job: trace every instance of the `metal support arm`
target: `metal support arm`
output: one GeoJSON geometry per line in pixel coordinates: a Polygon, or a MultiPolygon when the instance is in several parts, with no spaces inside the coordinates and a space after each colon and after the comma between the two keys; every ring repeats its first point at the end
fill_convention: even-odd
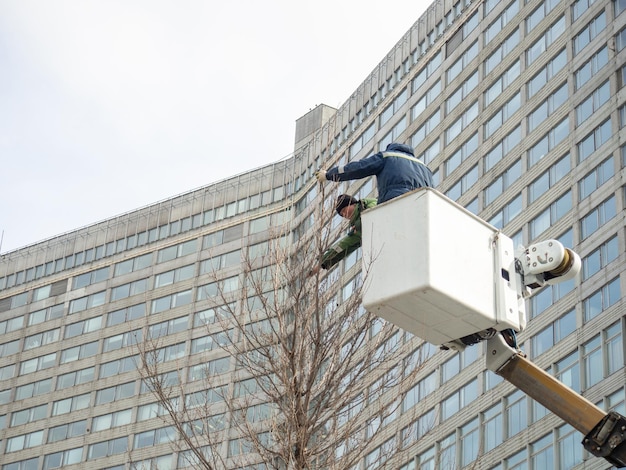
{"type": "Polygon", "coordinates": [[[586,399],[528,360],[524,355],[507,344],[501,334],[487,340],[487,355],[486,362],[487,368],[499,375],[578,430],[585,436],[583,443],[586,449],[596,456],[603,457],[618,468],[626,468],[626,418],[614,412],[608,414],[586,399]]]}

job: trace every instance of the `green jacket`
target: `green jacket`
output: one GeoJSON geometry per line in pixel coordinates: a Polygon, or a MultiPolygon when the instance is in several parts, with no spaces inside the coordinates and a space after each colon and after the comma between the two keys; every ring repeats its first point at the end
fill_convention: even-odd
{"type": "Polygon", "coordinates": [[[377,203],[376,199],[365,198],[361,200],[357,205],[353,214],[350,220],[350,229],[347,235],[340,240],[330,248],[324,252],[320,263],[322,268],[327,269],[333,266],[361,246],[361,212],[375,206],[377,203]]]}

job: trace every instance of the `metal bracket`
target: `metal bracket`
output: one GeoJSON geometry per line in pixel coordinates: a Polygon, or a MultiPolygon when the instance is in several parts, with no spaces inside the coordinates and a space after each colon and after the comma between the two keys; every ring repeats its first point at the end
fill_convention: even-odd
{"type": "Polygon", "coordinates": [[[487,351],[486,360],[486,365],[488,369],[495,373],[496,373],[506,364],[512,359],[521,353],[506,342],[502,334],[497,334],[487,340],[486,347],[487,351]]]}
{"type": "Polygon", "coordinates": [[[626,467],[626,418],[615,412],[611,411],[586,435],[582,443],[589,452],[598,457],[602,457],[618,468],[626,467]]]}

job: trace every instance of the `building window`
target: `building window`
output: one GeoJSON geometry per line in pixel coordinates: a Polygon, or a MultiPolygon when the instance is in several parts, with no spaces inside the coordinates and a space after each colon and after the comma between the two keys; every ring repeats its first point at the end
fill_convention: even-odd
{"type": "Polygon", "coordinates": [[[585,322],[588,322],[619,301],[621,297],[619,280],[619,276],[617,278],[604,285],[590,296],[583,301],[583,317],[585,322]]]}
{"type": "Polygon", "coordinates": [[[166,296],[155,299],[152,301],[151,310],[150,314],[155,314],[159,313],[182,306],[190,304],[192,301],[191,289],[166,296]]]}
{"type": "MultiPolygon", "coordinates": [[[[44,457],[43,469],[46,470],[61,468],[67,465],[77,464],[82,461],[83,447],[72,449],[49,454],[44,457]]],[[[24,470],[30,470],[31,468],[24,467],[24,470]]],[[[36,465],[33,469],[37,469],[36,465]]]]}
{"type": "Polygon", "coordinates": [[[519,59],[513,63],[514,64],[498,78],[494,82],[484,93],[485,108],[489,105],[505,91],[520,74],[520,61],[519,59]]]}
{"type": "Polygon", "coordinates": [[[606,28],[606,15],[604,9],[600,14],[589,23],[574,37],[573,44],[573,50],[575,56],[606,28]]]}
{"type": "Polygon", "coordinates": [[[446,196],[453,200],[457,200],[467,191],[478,181],[478,165],[476,165],[469,170],[446,192],[446,196]]]}
{"type": "Polygon", "coordinates": [[[52,411],[52,416],[56,416],[69,413],[75,411],[88,408],[90,405],[90,392],[82,395],[72,397],[60,400],[53,402],[52,411]]]}
{"type": "Polygon", "coordinates": [[[74,437],[79,436],[86,434],[87,430],[87,420],[84,420],[49,428],[47,442],[50,443],[56,442],[74,437]]]}
{"type": "Polygon", "coordinates": [[[446,72],[446,83],[449,85],[462,71],[468,67],[472,60],[476,58],[478,54],[478,41],[476,41],[470,45],[466,51],[454,62],[446,72]]]}
{"type": "Polygon", "coordinates": [[[529,15],[526,18],[525,22],[527,35],[549,14],[558,3],[558,0],[545,0],[529,15]]]}
{"type": "Polygon", "coordinates": [[[478,395],[478,383],[477,379],[474,379],[443,400],[441,407],[441,417],[443,421],[451,417],[461,409],[476,399],[478,395]]]}
{"type": "Polygon", "coordinates": [[[96,270],[76,276],[72,280],[72,290],[80,288],[103,281],[108,279],[108,275],[109,267],[107,267],[96,270]]]}
{"type": "Polygon", "coordinates": [[[545,156],[569,135],[569,118],[567,117],[559,123],[546,134],[532,147],[528,151],[528,166],[529,168],[541,160],[545,156]]]}
{"type": "Polygon", "coordinates": [[[466,110],[446,131],[445,137],[446,141],[446,145],[450,144],[466,127],[478,117],[478,102],[476,101],[466,109],[466,110]]]}
{"type": "Polygon", "coordinates": [[[460,442],[461,462],[461,466],[464,467],[468,465],[474,461],[478,455],[480,448],[480,427],[478,418],[475,418],[460,428],[460,442]]]}
{"type": "Polygon", "coordinates": [[[608,80],[607,80],[582,102],[576,108],[576,125],[578,126],[582,124],[596,111],[610,99],[610,85],[608,80]]]}
{"type": "Polygon", "coordinates": [[[598,228],[605,224],[611,219],[616,216],[616,209],[615,196],[611,196],[610,198],[600,204],[581,219],[580,223],[581,229],[581,241],[585,239],[598,230],[598,228]]]}
{"type": "Polygon", "coordinates": [[[492,168],[507,155],[511,153],[513,148],[521,141],[521,126],[517,126],[485,155],[483,162],[484,166],[484,172],[488,171],[492,168]]]}
{"type": "Polygon", "coordinates": [[[511,437],[526,429],[528,420],[527,399],[525,394],[521,391],[517,390],[505,398],[506,407],[505,405],[507,428],[507,437],[511,437]]]}
{"type": "Polygon", "coordinates": [[[128,451],[128,439],[126,436],[119,438],[88,445],[87,459],[91,460],[124,453],[128,451]]]}
{"type": "Polygon", "coordinates": [[[531,204],[544,194],[567,174],[570,172],[570,155],[568,154],[561,158],[558,162],[554,164],[547,170],[530,184],[528,194],[529,204],[531,204]]]}
{"type": "Polygon", "coordinates": [[[574,308],[560,317],[534,336],[531,338],[531,347],[532,357],[536,358],[551,348],[560,341],[576,330],[576,314],[574,308]]]}
{"type": "Polygon", "coordinates": [[[551,204],[540,214],[530,221],[530,236],[531,240],[538,239],[539,235],[546,231],[571,210],[572,206],[572,195],[570,190],[551,204]]]}
{"type": "Polygon", "coordinates": [[[70,301],[68,314],[72,314],[92,308],[104,305],[105,301],[106,291],[102,291],[94,294],[70,301]]]}
{"type": "Polygon", "coordinates": [[[406,118],[402,115],[400,120],[381,140],[379,144],[380,149],[385,148],[390,144],[399,140],[400,140],[400,135],[405,131],[407,124],[406,118]]]}
{"type": "Polygon", "coordinates": [[[520,214],[522,210],[522,198],[521,194],[520,194],[509,202],[489,220],[489,223],[495,226],[496,228],[501,229],[513,220],[516,216],[520,214]]]}
{"type": "Polygon", "coordinates": [[[582,200],[586,198],[611,178],[615,175],[613,157],[610,157],[600,164],[578,182],[579,200],[582,200]]]}
{"type": "Polygon", "coordinates": [[[554,468],[554,451],[552,434],[548,434],[531,444],[531,468],[538,469],[554,468]]]}
{"type": "MultiPolygon", "coordinates": [[[[163,273],[157,274],[155,277],[155,288],[161,287],[190,279],[195,276],[195,265],[192,264],[163,273]]],[[[240,257],[236,259],[240,261],[240,257]]],[[[240,254],[239,250],[237,253],[240,254]]]]}
{"type": "Polygon", "coordinates": [[[556,429],[558,465],[554,468],[571,469],[581,463],[583,458],[582,453],[583,448],[580,443],[580,439],[579,435],[571,425],[565,424],[556,429]]]}
{"type": "Polygon", "coordinates": [[[144,255],[140,256],[115,264],[114,271],[114,277],[126,274],[143,269],[149,267],[152,263],[152,252],[144,255]]]}
{"type": "Polygon", "coordinates": [[[427,136],[431,134],[434,129],[441,122],[440,116],[440,112],[438,108],[430,117],[426,119],[422,126],[420,126],[411,138],[411,142],[416,146],[426,139],[427,136]]]}
{"type": "Polygon", "coordinates": [[[63,364],[81,359],[88,357],[92,357],[98,353],[98,341],[93,341],[93,342],[82,344],[82,345],[66,349],[61,352],[61,358],[60,363],[63,364]]]}
{"type": "Polygon", "coordinates": [[[530,133],[535,129],[559,108],[563,104],[568,100],[568,92],[567,83],[565,83],[552,94],[539,106],[528,115],[528,132],[530,133]]]}
{"type": "Polygon", "coordinates": [[[192,253],[196,252],[197,246],[197,238],[189,241],[165,248],[158,251],[157,256],[157,263],[160,263],[168,261],[191,254],[192,253]]]}
{"type": "Polygon", "coordinates": [[[586,62],[574,73],[575,90],[578,90],[584,85],[604,67],[608,62],[608,47],[605,45],[600,49],[586,62]]]}
{"type": "Polygon", "coordinates": [[[521,93],[519,92],[512,97],[493,115],[487,121],[484,126],[484,134],[486,140],[495,133],[521,106],[521,93]]]}
{"type": "Polygon", "coordinates": [[[510,35],[510,36],[506,38],[498,48],[488,57],[484,63],[485,71],[485,76],[488,76],[494,69],[497,65],[501,63],[504,59],[519,43],[519,33],[517,30],[510,35]]]}
{"type": "Polygon", "coordinates": [[[94,380],[95,376],[95,367],[90,367],[78,371],[74,371],[66,374],[60,375],[57,378],[57,384],[56,389],[61,390],[92,381],[94,380]]]}
{"type": "Polygon", "coordinates": [[[566,27],[565,17],[561,16],[539,39],[526,50],[527,67],[531,65],[539,56],[545,52],[554,41],[565,31],[566,27]]]}
{"type": "Polygon", "coordinates": [[[478,148],[478,133],[475,133],[457,149],[453,155],[445,162],[446,175],[449,176],[459,165],[473,154],[478,148]]]}
{"type": "Polygon", "coordinates": [[[438,51],[435,56],[433,56],[425,67],[413,78],[411,86],[411,92],[414,93],[417,91],[436,70],[442,63],[442,55],[441,51],[438,51]]]}
{"type": "Polygon", "coordinates": [[[431,105],[434,101],[440,94],[442,89],[441,85],[441,81],[436,81],[432,87],[427,91],[424,94],[411,109],[411,121],[416,120],[427,107],[431,105]]]}
{"type": "Polygon", "coordinates": [[[601,245],[588,255],[583,258],[582,263],[582,276],[583,280],[587,280],[609,264],[610,263],[619,257],[619,249],[617,235],[601,245]]]}
{"type": "Polygon", "coordinates": [[[133,306],[111,312],[108,313],[107,318],[107,326],[111,326],[141,318],[145,315],[146,307],[145,303],[141,303],[133,306]]]}

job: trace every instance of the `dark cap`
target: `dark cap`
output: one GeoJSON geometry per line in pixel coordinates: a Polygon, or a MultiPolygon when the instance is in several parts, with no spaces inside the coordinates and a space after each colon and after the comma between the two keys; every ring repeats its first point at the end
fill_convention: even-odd
{"type": "Polygon", "coordinates": [[[350,205],[357,204],[358,200],[355,198],[351,196],[344,194],[341,195],[337,197],[336,210],[339,215],[341,215],[341,210],[346,207],[350,205]]]}

